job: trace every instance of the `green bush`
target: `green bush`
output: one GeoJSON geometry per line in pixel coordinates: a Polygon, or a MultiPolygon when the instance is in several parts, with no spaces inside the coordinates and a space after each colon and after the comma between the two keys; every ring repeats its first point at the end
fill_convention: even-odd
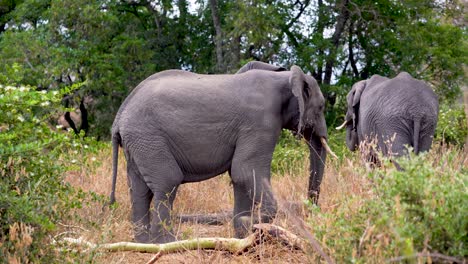
{"type": "Polygon", "coordinates": [[[411,258],[418,252],[429,252],[464,258],[468,257],[468,219],[466,214],[468,210],[468,174],[463,165],[458,151],[448,150],[436,161],[426,153],[418,156],[411,155],[410,159],[402,158],[398,160],[404,171],[395,170],[393,165],[387,162],[382,169],[377,169],[370,173],[367,180],[370,186],[365,196],[356,194],[351,195],[334,210],[323,213],[317,207],[311,207],[314,212],[311,225],[319,240],[323,242],[338,262],[355,262],[359,263],[380,262],[399,256],[411,258]]]}
{"type": "Polygon", "coordinates": [[[309,152],[306,143],[296,139],[292,133],[287,130],[283,130],[278,143],[275,148],[273,155],[273,160],[271,166],[272,174],[284,175],[287,174],[295,174],[300,173],[303,169],[304,159],[309,156],[309,152]]]}
{"type": "MultiPolygon", "coordinates": [[[[309,163],[303,160],[308,160],[309,155],[310,155],[306,140],[298,140],[289,130],[283,130],[278,143],[276,145],[271,166],[272,173],[278,175],[283,175],[287,174],[292,175],[296,175],[302,173],[308,169],[309,163]]],[[[328,143],[333,152],[340,158],[350,154],[345,143],[344,145],[346,135],[344,130],[336,131],[330,130],[328,138],[328,143]]],[[[334,159],[329,155],[327,155],[327,159],[334,159]]]]}
{"type": "Polygon", "coordinates": [[[463,105],[458,105],[456,104],[452,105],[442,104],[440,107],[438,122],[435,136],[436,140],[441,141],[445,143],[453,144],[462,146],[465,142],[468,135],[468,128],[466,116],[464,110],[463,105]]]}
{"type": "Polygon", "coordinates": [[[67,158],[69,153],[75,154],[86,145],[71,133],[62,132],[51,126],[49,121],[57,116],[56,112],[60,109],[60,101],[62,97],[76,87],[51,92],[37,91],[30,87],[0,86],[0,236],[0,258],[14,263],[45,263],[56,262],[64,256],[56,253],[48,236],[55,228],[56,223],[67,219],[70,209],[81,206],[80,200],[85,193],[75,190],[64,181],[64,172],[75,169],[81,157],[67,158]]]}

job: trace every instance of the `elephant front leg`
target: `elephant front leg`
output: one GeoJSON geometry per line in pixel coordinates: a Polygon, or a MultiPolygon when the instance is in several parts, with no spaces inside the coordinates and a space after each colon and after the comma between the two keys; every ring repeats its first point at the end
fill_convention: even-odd
{"type": "Polygon", "coordinates": [[[274,141],[257,141],[250,139],[243,145],[241,139],[235,152],[231,168],[231,176],[233,183],[235,204],[233,221],[236,237],[244,237],[250,232],[252,223],[263,222],[271,222],[275,216],[277,211],[277,204],[272,191],[270,180],[270,169],[271,159],[274,148],[274,141]],[[255,214],[257,208],[259,215],[255,214]],[[256,145],[251,143],[256,141],[256,145]]]}
{"type": "MultiPolygon", "coordinates": [[[[234,183],[234,198],[235,200],[233,218],[233,223],[236,237],[241,238],[246,237],[250,231],[253,224],[261,222],[262,223],[271,223],[275,216],[277,211],[277,205],[275,200],[271,191],[271,185],[268,183],[258,183],[260,184],[250,183],[246,185],[243,183],[234,183]],[[257,208],[259,213],[260,214],[255,214],[257,208]]],[[[260,178],[259,181],[263,181],[260,178]]]]}

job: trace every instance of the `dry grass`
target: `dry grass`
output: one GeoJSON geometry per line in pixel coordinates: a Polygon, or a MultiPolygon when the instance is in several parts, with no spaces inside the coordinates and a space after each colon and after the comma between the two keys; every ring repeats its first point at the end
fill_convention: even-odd
{"type": "MultiPolygon", "coordinates": [[[[87,240],[99,243],[123,241],[132,241],[132,226],[130,220],[130,203],[126,177],[125,161],[121,158],[119,164],[119,169],[116,196],[119,205],[112,213],[109,209],[103,211],[100,204],[92,203],[77,211],[77,219],[67,223],[61,223],[61,232],[71,231],[87,240]]],[[[229,178],[226,174],[206,181],[198,183],[184,184],[179,188],[174,207],[174,214],[192,214],[215,213],[232,211],[233,203],[233,193],[229,178]]],[[[163,256],[157,262],[168,263],[247,263],[251,262],[284,263],[300,263],[307,262],[309,257],[299,252],[284,248],[279,245],[259,245],[254,252],[235,256],[225,252],[209,251],[191,251],[163,256]]],[[[70,173],[66,179],[74,186],[106,196],[110,193],[111,179],[111,164],[110,151],[104,151],[97,159],[101,161],[101,165],[92,172],[70,173]]],[[[301,204],[305,197],[308,179],[304,173],[300,175],[287,175],[283,177],[274,176],[272,181],[273,187],[279,201],[286,201],[301,204]]],[[[221,226],[213,226],[190,223],[173,222],[173,228],[178,237],[182,239],[201,237],[232,237],[234,232],[230,221],[221,226]]],[[[100,263],[144,263],[150,260],[154,254],[122,252],[120,253],[107,253],[97,256],[92,256],[94,261],[100,263]]],[[[286,214],[282,213],[275,220],[276,224],[288,228],[286,214]]],[[[303,208],[295,208],[301,219],[305,218],[303,208]]],[[[305,163],[300,166],[306,167],[305,163]]]]}
{"type": "MultiPolygon", "coordinates": [[[[130,212],[131,208],[127,186],[125,161],[120,157],[116,196],[119,205],[114,211],[102,210],[102,205],[95,203],[84,205],[82,209],[77,210],[77,219],[66,223],[62,223],[60,232],[71,231],[76,232],[75,237],[80,236],[87,240],[97,243],[102,243],[122,241],[132,241],[133,237],[130,219],[130,212]]],[[[215,213],[232,211],[233,203],[233,192],[228,175],[223,175],[204,182],[185,184],[179,188],[174,207],[174,214],[192,214],[215,213]]],[[[284,248],[280,245],[259,245],[254,252],[235,256],[224,252],[208,251],[191,251],[163,256],[157,262],[168,263],[244,263],[255,262],[278,263],[299,263],[310,262],[312,257],[299,252],[284,248]]],[[[308,165],[305,158],[303,164],[298,164],[303,172],[296,175],[272,176],[272,182],[275,194],[281,206],[290,208],[286,214],[283,209],[273,223],[294,231],[288,218],[292,212],[300,219],[306,219],[306,211],[303,207],[308,181],[305,171],[308,165]]],[[[111,160],[110,150],[106,150],[96,158],[102,163],[93,172],[70,173],[66,179],[74,186],[106,196],[110,193],[111,179],[111,160]]],[[[234,231],[230,221],[221,226],[213,226],[190,223],[173,222],[173,228],[180,239],[202,237],[233,237],[234,231]]],[[[323,186],[323,193],[321,199],[321,204],[325,210],[333,205],[343,195],[352,190],[346,185],[350,183],[328,165],[323,186]]],[[[144,263],[150,260],[154,254],[123,252],[119,253],[107,253],[96,256],[91,256],[96,263],[144,263]]]]}
{"type": "MultiPolygon", "coordinates": [[[[130,202],[127,188],[125,162],[120,158],[116,198],[119,205],[114,211],[102,210],[102,204],[91,203],[78,210],[76,219],[67,223],[62,223],[60,232],[71,231],[76,232],[75,237],[80,236],[95,243],[102,243],[122,241],[132,241],[132,226],[130,220],[130,202]]],[[[351,196],[357,196],[365,198],[372,198],[372,194],[369,180],[364,176],[366,168],[362,164],[358,154],[354,154],[349,158],[345,158],[342,162],[328,159],[321,192],[320,201],[321,212],[332,213],[351,196]]],[[[303,253],[285,248],[280,245],[269,245],[259,245],[255,251],[240,255],[233,255],[224,252],[210,251],[190,251],[162,256],[157,262],[164,263],[246,263],[256,262],[269,263],[308,263],[320,261],[316,252],[303,253]]],[[[198,214],[231,211],[233,206],[233,192],[228,175],[223,175],[204,182],[181,185],[173,208],[176,214],[198,214]]],[[[310,215],[304,204],[308,182],[306,171],[308,166],[306,156],[302,164],[296,164],[299,168],[297,174],[281,175],[273,175],[272,183],[276,197],[281,207],[289,207],[293,203],[293,209],[286,212],[283,208],[273,222],[299,235],[304,231],[296,226],[297,220],[307,221],[308,217],[315,218],[314,221],[320,221],[320,216],[310,215]],[[289,218],[294,217],[294,222],[289,218]]],[[[102,152],[98,158],[102,163],[98,168],[91,172],[69,174],[67,180],[74,186],[108,196],[111,184],[111,160],[110,149],[102,152]]],[[[181,239],[201,237],[232,237],[234,232],[230,221],[221,226],[212,226],[189,223],[174,222],[172,227],[181,239]]],[[[154,254],[122,252],[118,253],[106,253],[98,255],[90,255],[88,260],[83,258],[83,262],[90,260],[97,263],[145,263],[151,259],[154,254]]],[[[348,206],[357,210],[360,206],[359,199],[354,199],[354,204],[348,206]]],[[[324,241],[320,241],[327,253],[333,257],[334,249],[324,247],[324,241]]],[[[462,167],[467,165],[466,157],[460,162],[462,167]]],[[[440,153],[441,149],[437,148],[432,153],[440,153]]],[[[311,227],[307,232],[314,233],[311,227]]],[[[323,224],[332,226],[332,222],[323,224]]]]}

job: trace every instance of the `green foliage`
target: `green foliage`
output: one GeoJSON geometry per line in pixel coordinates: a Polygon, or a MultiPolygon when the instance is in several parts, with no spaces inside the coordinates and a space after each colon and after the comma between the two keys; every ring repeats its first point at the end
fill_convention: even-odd
{"type": "Polygon", "coordinates": [[[467,121],[464,110],[463,105],[459,105],[455,104],[454,105],[442,104],[440,107],[438,122],[436,130],[435,139],[442,142],[462,146],[465,142],[467,138],[468,134],[468,128],[467,121]]]}
{"type": "MultiPolygon", "coordinates": [[[[345,143],[346,141],[346,133],[345,129],[343,129],[338,131],[333,127],[329,127],[328,138],[328,143],[333,152],[341,159],[350,155],[350,152],[345,143]]],[[[332,159],[334,158],[329,155],[327,155],[327,159],[332,159]]]]}
{"type": "MultiPolygon", "coordinates": [[[[355,193],[332,211],[323,213],[316,207],[310,208],[314,211],[311,225],[319,239],[332,251],[337,261],[358,263],[381,262],[392,257],[403,256],[410,256],[423,251],[436,252],[450,256],[463,257],[468,256],[468,251],[466,246],[468,242],[468,220],[465,215],[468,210],[468,174],[459,158],[458,151],[448,150],[438,159],[429,158],[427,153],[417,156],[413,155],[409,158],[398,159],[399,164],[403,167],[403,171],[397,171],[389,161],[381,168],[368,173],[368,185],[363,188],[369,188],[365,195],[355,193]],[[447,164],[460,164],[457,166],[447,166],[447,164]]],[[[359,169],[358,174],[366,173],[359,169]]]]}
{"type": "Polygon", "coordinates": [[[337,125],[341,114],[341,96],[346,93],[354,82],[378,74],[391,77],[403,69],[416,77],[433,83],[440,98],[452,100],[459,95],[464,76],[462,64],[467,60],[466,35],[458,21],[463,20],[463,6],[458,0],[446,3],[423,0],[400,1],[340,0],[308,1],[263,0],[247,1],[217,0],[221,32],[223,67],[217,67],[214,41],[216,34],[209,1],[180,1],[160,0],[156,1],[76,0],[24,0],[20,1],[3,1],[0,5],[0,62],[0,83],[11,82],[13,72],[19,69],[21,73],[15,75],[15,82],[45,89],[56,89],[80,82],[87,82],[68,97],[74,103],[88,95],[94,99],[88,109],[89,119],[89,135],[107,138],[113,118],[124,98],[138,83],[153,73],[172,68],[184,69],[200,73],[212,73],[220,69],[235,73],[243,61],[256,60],[278,64],[287,67],[295,63],[318,80],[328,101],[327,123],[337,125]]]}
{"type": "MultiPolygon", "coordinates": [[[[308,169],[308,162],[304,163],[304,160],[308,160],[310,154],[309,149],[305,140],[299,140],[288,130],[282,130],[280,138],[275,148],[271,165],[271,171],[273,175],[283,176],[286,175],[300,175],[305,173],[308,169]],[[307,167],[303,167],[305,163],[307,167]]],[[[344,130],[338,131],[332,131],[329,132],[328,143],[333,152],[339,157],[342,158],[350,153],[346,145],[344,144],[346,135],[344,130]]],[[[327,155],[327,159],[334,159],[328,155],[327,155]]]]}
{"type": "Polygon", "coordinates": [[[68,218],[71,209],[81,206],[80,200],[84,197],[84,193],[76,191],[64,181],[64,173],[73,169],[77,169],[81,161],[79,153],[86,149],[92,140],[83,141],[76,139],[72,133],[61,132],[49,125],[49,119],[55,117],[60,104],[62,96],[79,87],[78,85],[53,92],[38,91],[28,86],[0,86],[0,224],[0,258],[12,262],[22,263],[35,262],[51,262],[63,257],[56,254],[47,235],[55,229],[55,224],[68,218]]]}
{"type": "Polygon", "coordinates": [[[271,167],[272,174],[282,175],[296,175],[304,170],[303,166],[303,160],[310,155],[306,143],[299,140],[295,138],[293,134],[289,131],[283,130],[281,134],[280,139],[276,146],[273,156],[271,167]]]}

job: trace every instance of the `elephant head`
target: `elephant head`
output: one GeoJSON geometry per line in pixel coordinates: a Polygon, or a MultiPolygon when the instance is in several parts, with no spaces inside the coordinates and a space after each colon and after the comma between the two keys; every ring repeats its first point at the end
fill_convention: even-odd
{"type": "Polygon", "coordinates": [[[348,148],[352,151],[354,151],[358,145],[358,140],[357,127],[359,120],[359,113],[360,99],[363,92],[366,86],[366,81],[360,81],[353,85],[351,90],[347,96],[347,111],[344,123],[336,129],[341,129],[346,127],[346,143],[348,148]]]}
{"type": "Polygon", "coordinates": [[[297,98],[299,113],[297,124],[296,132],[307,140],[309,146],[310,156],[310,173],[308,193],[308,197],[315,203],[317,203],[320,190],[320,186],[323,176],[326,157],[326,152],[329,152],[332,156],[337,157],[329,148],[327,142],[327,128],[324,114],[325,100],[321,92],[317,81],[312,77],[303,73],[303,72],[298,66],[292,66],[291,71],[290,82],[293,95],[297,98]]]}
{"type": "MultiPolygon", "coordinates": [[[[323,176],[326,157],[326,152],[329,152],[332,156],[336,157],[327,144],[327,128],[324,113],[325,101],[317,81],[311,76],[306,74],[297,66],[292,66],[290,71],[289,82],[292,96],[287,109],[283,110],[289,114],[293,113],[294,117],[291,122],[283,128],[291,130],[300,136],[304,137],[308,143],[310,154],[310,175],[308,193],[308,197],[315,203],[318,201],[320,186],[323,176]]],[[[278,72],[286,71],[286,69],[281,67],[268,64],[262,62],[252,61],[242,67],[236,74],[240,74],[253,69],[278,72]]],[[[290,119],[286,116],[285,119],[290,119]]]]}

